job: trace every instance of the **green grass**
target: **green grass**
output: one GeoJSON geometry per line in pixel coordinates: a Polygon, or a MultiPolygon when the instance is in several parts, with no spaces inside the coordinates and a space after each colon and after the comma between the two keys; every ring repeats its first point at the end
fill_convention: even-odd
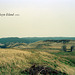
{"type": "MultiPolygon", "coordinates": [[[[70,64],[71,66],[75,66],[75,59],[74,61],[75,57],[75,51],[71,52],[67,52],[62,51],[58,52],[50,52],[53,54],[57,56],[59,56],[68,60],[70,60],[63,63],[70,64]]],[[[63,61],[62,60],[62,62],[63,62],[63,61]]]]}

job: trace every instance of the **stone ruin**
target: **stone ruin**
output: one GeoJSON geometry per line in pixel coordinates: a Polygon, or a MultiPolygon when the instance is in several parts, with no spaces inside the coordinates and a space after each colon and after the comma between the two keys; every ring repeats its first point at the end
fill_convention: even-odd
{"type": "MultiPolygon", "coordinates": [[[[62,50],[66,52],[67,52],[67,46],[65,44],[63,47],[62,45],[62,50]]],[[[70,49],[69,53],[70,51],[71,53],[74,49],[74,46],[71,46],[70,49]]]]}

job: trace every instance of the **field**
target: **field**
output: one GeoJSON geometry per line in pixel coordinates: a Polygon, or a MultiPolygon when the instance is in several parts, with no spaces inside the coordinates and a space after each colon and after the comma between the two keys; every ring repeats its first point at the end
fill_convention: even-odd
{"type": "Polygon", "coordinates": [[[31,67],[32,65],[36,64],[36,66],[41,65],[51,67],[51,68],[56,70],[59,71],[64,72],[69,75],[75,75],[75,59],[74,61],[75,57],[75,51],[71,52],[66,52],[58,50],[43,49],[0,49],[0,75],[27,75],[29,74],[21,73],[21,72],[26,69],[31,67]]]}

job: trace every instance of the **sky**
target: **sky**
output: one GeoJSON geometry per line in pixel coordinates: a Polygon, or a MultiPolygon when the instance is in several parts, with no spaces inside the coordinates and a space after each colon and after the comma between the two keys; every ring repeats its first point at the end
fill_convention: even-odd
{"type": "Polygon", "coordinates": [[[5,37],[75,37],[75,0],[0,0],[0,38],[5,37]],[[7,16],[5,15],[10,13],[11,14],[15,14],[12,16],[7,16]],[[18,16],[14,16],[17,14],[18,14],[18,16]],[[2,14],[5,14],[3,17],[2,14]]]}

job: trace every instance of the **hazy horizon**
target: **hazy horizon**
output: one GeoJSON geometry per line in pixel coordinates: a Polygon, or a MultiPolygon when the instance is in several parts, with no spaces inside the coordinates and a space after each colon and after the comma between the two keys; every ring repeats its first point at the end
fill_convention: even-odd
{"type": "MultiPolygon", "coordinates": [[[[30,37],[17,37],[14,36],[10,37],[0,37],[1,38],[50,38],[46,36],[43,37],[41,36],[37,37],[39,36],[35,37],[34,36],[30,37]]],[[[60,37],[49,37],[52,38],[75,38],[75,37],[62,37],[58,36],[60,37]]]]}
{"type": "Polygon", "coordinates": [[[75,37],[75,1],[73,0],[0,0],[0,14],[4,14],[9,13],[19,14],[19,16],[5,16],[1,17],[0,15],[0,38],[5,37],[75,37]]]}

